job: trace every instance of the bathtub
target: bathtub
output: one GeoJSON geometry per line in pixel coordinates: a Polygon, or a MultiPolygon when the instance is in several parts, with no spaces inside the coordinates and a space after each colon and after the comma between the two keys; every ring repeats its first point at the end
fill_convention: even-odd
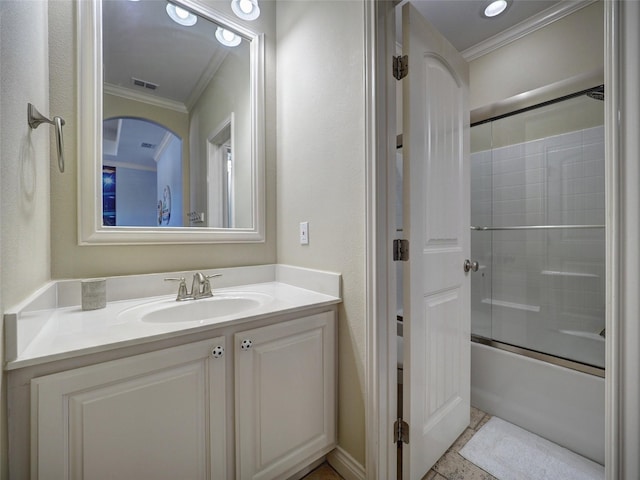
{"type": "Polygon", "coordinates": [[[605,387],[604,378],[580,372],[481,344],[471,342],[471,405],[519,426],[599,463],[604,465],[605,445],[605,387]]]}

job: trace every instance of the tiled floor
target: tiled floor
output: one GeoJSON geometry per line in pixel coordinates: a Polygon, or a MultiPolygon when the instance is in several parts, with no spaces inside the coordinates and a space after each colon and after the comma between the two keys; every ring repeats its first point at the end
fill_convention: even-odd
{"type": "Polygon", "coordinates": [[[302,480],[343,480],[341,476],[334,471],[329,465],[325,463],[303,478],[302,480]]]}
{"type": "Polygon", "coordinates": [[[471,409],[471,419],[469,427],[465,430],[445,454],[437,461],[432,470],[431,469],[422,480],[497,480],[493,476],[483,470],[474,464],[462,457],[458,452],[491,417],[491,416],[473,407],[471,409]]]}
{"type": "MultiPolygon", "coordinates": [[[[471,438],[491,417],[491,416],[473,407],[471,409],[471,419],[469,427],[465,430],[450,448],[438,461],[422,480],[496,480],[494,477],[462,457],[458,452],[471,438]]],[[[303,480],[343,480],[328,464],[324,464],[306,476],[303,480]]]]}

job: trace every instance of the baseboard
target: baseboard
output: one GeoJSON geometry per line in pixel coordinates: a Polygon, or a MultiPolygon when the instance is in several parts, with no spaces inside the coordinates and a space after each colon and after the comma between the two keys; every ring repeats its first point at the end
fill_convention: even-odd
{"type": "Polygon", "coordinates": [[[359,463],[349,454],[345,450],[338,446],[337,448],[330,452],[327,456],[327,460],[331,467],[335,470],[346,480],[365,480],[365,468],[359,463]]]}

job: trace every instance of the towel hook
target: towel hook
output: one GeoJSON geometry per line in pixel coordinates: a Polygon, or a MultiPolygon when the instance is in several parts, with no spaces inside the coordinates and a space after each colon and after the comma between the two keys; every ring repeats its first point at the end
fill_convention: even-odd
{"type": "Polygon", "coordinates": [[[63,143],[62,126],[66,124],[63,118],[56,116],[51,120],[43,116],[32,103],[28,103],[28,123],[31,129],[35,129],[42,123],[46,123],[54,125],[56,133],[56,141],[58,157],[58,164],[60,172],[64,173],[65,164],[63,152],[63,143]]]}

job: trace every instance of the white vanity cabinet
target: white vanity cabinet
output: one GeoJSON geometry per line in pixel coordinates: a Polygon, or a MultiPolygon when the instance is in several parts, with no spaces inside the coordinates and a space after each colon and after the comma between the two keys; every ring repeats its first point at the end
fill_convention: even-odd
{"type": "Polygon", "coordinates": [[[56,480],[65,479],[227,479],[225,385],[225,337],[212,339],[35,378],[31,382],[32,415],[31,478],[56,480]]]}
{"type": "Polygon", "coordinates": [[[286,478],[333,449],[336,444],[336,340],[335,313],[331,311],[250,330],[234,334],[236,439],[236,478],[240,480],[265,480],[286,478]]]}
{"type": "Polygon", "coordinates": [[[30,380],[31,410],[31,479],[165,479],[256,480],[285,479],[303,469],[333,449],[336,443],[336,308],[332,307],[268,318],[211,331],[217,337],[36,377],[30,380]]]}

